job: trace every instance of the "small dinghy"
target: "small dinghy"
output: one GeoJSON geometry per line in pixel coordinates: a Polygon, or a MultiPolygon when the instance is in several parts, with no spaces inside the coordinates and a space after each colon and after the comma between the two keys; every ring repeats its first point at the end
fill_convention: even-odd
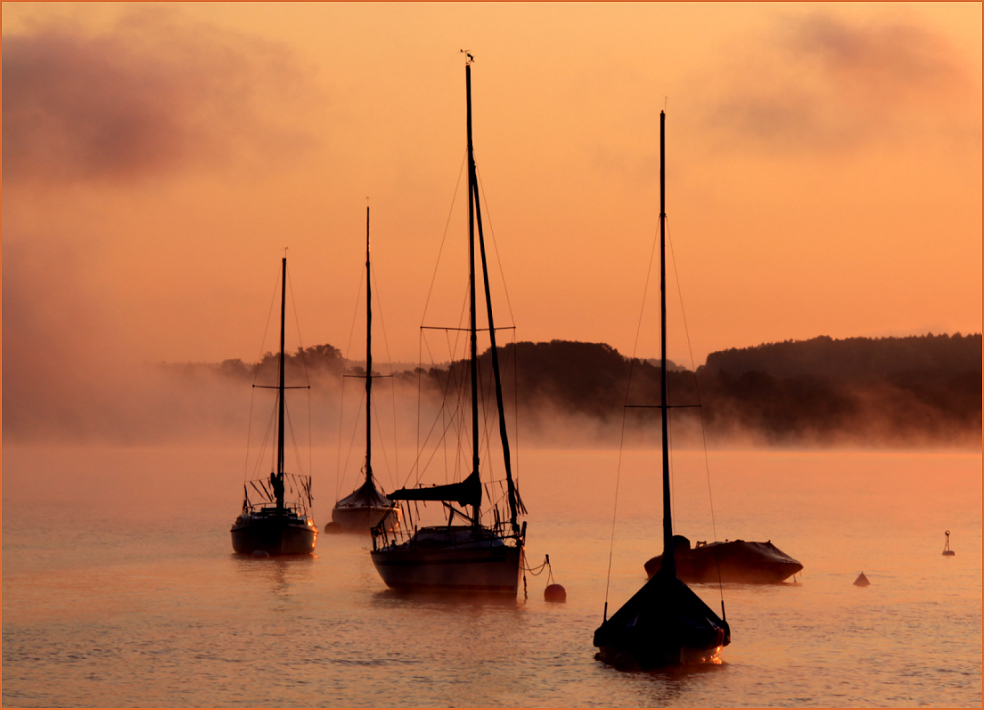
{"type": "MultiPolygon", "coordinates": [[[[689,539],[681,535],[673,535],[676,572],[681,580],[688,583],[718,583],[771,584],[780,583],[803,569],[803,565],[769,542],[748,542],[741,540],[708,543],[700,542],[692,548],[689,539]]],[[[647,575],[651,578],[662,568],[663,555],[657,555],[644,564],[647,575]]]]}

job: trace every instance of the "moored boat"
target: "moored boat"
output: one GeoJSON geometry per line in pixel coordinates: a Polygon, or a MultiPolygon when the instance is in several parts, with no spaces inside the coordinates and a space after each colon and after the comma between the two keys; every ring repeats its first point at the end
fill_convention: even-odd
{"type": "Polygon", "coordinates": [[[347,496],[337,501],[332,510],[332,523],[341,531],[368,533],[376,526],[382,526],[391,530],[398,527],[402,516],[400,508],[386,497],[376,486],[372,466],[372,382],[374,378],[372,367],[372,322],[369,223],[370,212],[367,205],[366,212],[366,294],[367,299],[366,338],[367,365],[364,377],[366,381],[366,439],[365,463],[363,468],[364,480],[361,486],[347,496]]]}
{"type": "MultiPolygon", "coordinates": [[[[674,554],[677,574],[682,581],[690,583],[719,583],[775,584],[782,582],[803,569],[803,565],[768,541],[760,542],[737,540],[732,541],[698,542],[692,548],[686,536],[674,535],[674,554]]],[[[663,555],[658,555],[645,562],[644,567],[650,578],[662,568],[663,555]]]]}
{"type": "MultiPolygon", "coordinates": [[[[471,83],[471,58],[468,54],[466,64],[467,141],[469,212],[469,287],[470,303],[469,348],[471,439],[470,474],[460,482],[427,487],[403,488],[387,496],[392,501],[439,501],[447,511],[447,525],[413,527],[405,530],[391,531],[380,525],[373,529],[372,561],[387,587],[403,590],[437,590],[445,592],[477,591],[516,594],[523,563],[526,523],[519,524],[518,516],[526,512],[512,474],[487,264],[472,138],[471,83]],[[496,504],[482,508],[484,486],[480,476],[479,377],[478,373],[476,279],[476,251],[480,254],[484,284],[494,390],[505,474],[505,499],[508,507],[502,511],[496,504]],[[462,524],[454,525],[456,517],[462,524]]],[[[485,485],[494,486],[502,481],[488,481],[485,485]]],[[[467,445],[461,442],[457,450],[464,451],[467,445]]]]}
{"type": "Polygon", "coordinates": [[[664,549],[661,569],[611,617],[607,618],[607,600],[603,622],[594,634],[593,643],[598,648],[597,659],[623,670],[646,669],[669,664],[715,661],[723,647],[729,644],[731,639],[730,628],[726,620],[718,616],[678,577],[675,559],[670,483],[667,384],[667,335],[665,257],[665,112],[660,113],[660,277],[661,295],[661,418],[663,537],[664,549]]]}
{"type": "Polygon", "coordinates": [[[230,529],[234,551],[241,554],[264,553],[270,555],[286,555],[309,554],[314,551],[319,530],[309,512],[312,502],[310,476],[285,472],[284,455],[286,413],[284,395],[286,389],[295,389],[285,385],[285,360],[284,351],[286,283],[286,256],[282,261],[281,290],[281,321],[279,363],[279,381],[277,386],[255,385],[254,387],[277,390],[277,443],[275,469],[267,478],[253,479],[245,483],[242,510],[230,529]],[[294,497],[290,500],[285,496],[288,492],[294,497]]]}

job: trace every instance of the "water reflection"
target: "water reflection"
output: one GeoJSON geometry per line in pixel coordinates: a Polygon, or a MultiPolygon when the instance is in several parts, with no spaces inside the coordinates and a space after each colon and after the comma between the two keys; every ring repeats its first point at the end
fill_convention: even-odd
{"type": "Polygon", "coordinates": [[[387,588],[372,594],[371,605],[378,607],[411,607],[415,606],[434,609],[446,609],[450,610],[494,608],[519,610],[525,607],[525,603],[514,595],[477,592],[444,592],[436,590],[418,591],[410,591],[387,588]]]}
{"type": "MultiPolygon", "coordinates": [[[[306,555],[263,557],[233,554],[232,557],[235,562],[238,574],[243,575],[251,585],[268,584],[273,596],[284,603],[289,600],[292,587],[300,580],[310,580],[317,555],[306,555]]],[[[287,607],[276,607],[276,610],[282,610],[287,607]]]]}
{"type": "Polygon", "coordinates": [[[669,707],[682,705],[677,699],[685,693],[690,693],[702,683],[702,679],[709,674],[715,674],[723,671],[729,666],[719,658],[715,662],[680,664],[634,674],[639,678],[639,690],[645,698],[639,705],[643,707],[669,707]]]}

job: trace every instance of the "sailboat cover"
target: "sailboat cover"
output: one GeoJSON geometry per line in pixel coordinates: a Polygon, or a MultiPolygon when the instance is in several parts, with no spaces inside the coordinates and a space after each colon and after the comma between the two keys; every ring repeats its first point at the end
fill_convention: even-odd
{"type": "Polygon", "coordinates": [[[389,499],[377,490],[372,480],[368,479],[356,490],[336,503],[336,507],[388,507],[392,505],[389,499]]]}
{"type": "Polygon", "coordinates": [[[599,648],[600,660],[618,666],[645,668],[682,662],[704,660],[711,657],[723,646],[730,642],[730,627],[716,614],[684,583],[675,574],[662,572],[655,575],[608,620],[594,632],[594,645],[599,648]]]}

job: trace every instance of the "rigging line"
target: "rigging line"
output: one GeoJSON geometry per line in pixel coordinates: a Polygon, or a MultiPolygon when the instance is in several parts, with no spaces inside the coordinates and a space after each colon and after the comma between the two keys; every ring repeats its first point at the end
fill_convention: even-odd
{"type": "Polygon", "coordinates": [[[608,566],[606,578],[605,603],[605,620],[607,620],[607,612],[612,564],[617,514],[617,508],[622,458],[624,445],[626,417],[626,411],[623,407],[622,414],[622,423],[620,437],[620,443],[617,464],[616,481],[613,510],[612,523],[612,528],[608,566]]]}
{"type": "MultiPolygon", "coordinates": [[[[695,360],[693,354],[682,296],[682,290],[678,274],[672,240],[670,235],[669,220],[667,217],[666,224],[667,239],[670,245],[671,259],[674,271],[674,276],[677,286],[683,324],[685,330],[696,392],[699,405],[701,405],[701,401],[699,381],[697,377],[695,360]]],[[[712,532],[715,540],[717,540],[715,518],[706,440],[706,429],[704,423],[703,407],[700,406],[699,411],[706,476],[712,523],[712,532]]],[[[723,585],[720,568],[720,561],[718,557],[719,590],[723,605],[723,585]]]]}
{"type": "MultiPolygon", "coordinates": [[[[341,384],[342,390],[339,407],[339,444],[336,453],[336,501],[339,500],[341,482],[344,475],[344,471],[341,466],[342,426],[344,414],[344,374],[347,368],[347,364],[351,361],[349,357],[343,355],[341,384]]],[[[348,340],[344,353],[351,353],[355,325],[357,318],[363,283],[363,274],[361,268],[357,290],[356,302],[353,309],[353,313],[348,340]]],[[[347,469],[348,461],[348,456],[344,467],[347,469]]]]}
{"type": "MultiPolygon", "coordinates": [[[[463,417],[456,416],[460,412],[464,412],[465,384],[465,369],[460,367],[460,372],[455,369],[455,355],[457,348],[461,343],[464,330],[460,328],[465,319],[465,314],[469,301],[469,283],[466,284],[461,303],[461,309],[459,314],[458,329],[454,331],[454,342],[452,346],[450,331],[445,331],[445,337],[448,346],[450,363],[449,367],[448,388],[450,388],[453,380],[456,397],[456,406],[452,422],[457,423],[455,456],[453,474],[456,479],[459,472],[463,453],[463,431],[465,424],[463,417]]],[[[448,482],[446,438],[445,440],[445,480],[448,482]]],[[[464,355],[460,361],[464,363],[464,355]]],[[[444,396],[447,397],[447,389],[444,396]]]]}
{"type": "Polygon", "coordinates": [[[250,392],[251,393],[248,420],[248,427],[247,440],[246,455],[244,465],[244,481],[249,479],[249,451],[251,440],[252,417],[255,395],[255,389],[251,387],[250,392]]]}
{"type": "Polygon", "coordinates": [[[637,329],[633,345],[632,354],[629,363],[629,368],[628,381],[626,387],[626,396],[624,402],[624,406],[628,406],[629,397],[631,390],[631,384],[637,358],[638,347],[645,310],[648,288],[651,278],[656,251],[656,247],[659,241],[658,233],[654,233],[649,263],[645,279],[639,318],[637,324],[637,329]]]}
{"type": "Polygon", "coordinates": [[[292,286],[292,279],[288,269],[288,276],[287,281],[290,292],[292,308],[295,318],[295,325],[298,334],[299,352],[304,371],[305,380],[310,386],[310,379],[305,356],[303,342],[304,342],[299,325],[299,320],[296,309],[296,299],[293,293],[292,286]]]}
{"type": "Polygon", "coordinates": [[[667,412],[667,419],[668,441],[669,451],[671,500],[671,514],[673,519],[677,519],[677,497],[675,494],[675,470],[676,466],[673,421],[667,412]]]}
{"type": "Polygon", "coordinates": [[[254,371],[254,377],[253,384],[255,384],[259,373],[260,367],[264,358],[263,348],[265,344],[270,322],[274,308],[278,287],[280,284],[280,269],[278,269],[270,304],[267,320],[265,325],[263,337],[261,342],[257,365],[254,371]]]}
{"type": "MultiPolygon", "coordinates": [[[[649,262],[644,286],[643,295],[630,364],[624,405],[627,405],[630,392],[632,376],[645,309],[646,300],[658,238],[658,234],[654,234],[649,262]]],[[[607,608],[614,543],[620,472],[624,445],[626,416],[626,407],[623,405],[622,416],[622,422],[616,480],[615,500],[613,508],[613,517],[609,559],[609,563],[606,582],[605,607],[605,614],[607,618],[607,608]]]]}
{"type": "MultiPolygon", "coordinates": [[[[343,469],[347,471],[349,463],[354,446],[354,442],[358,429],[359,422],[357,417],[352,429],[352,435],[349,444],[343,469]]],[[[362,405],[365,400],[365,394],[363,390],[362,396],[360,398],[359,405],[357,409],[361,409],[362,405]]]]}
{"type": "MultiPolygon", "coordinates": [[[[299,347],[298,351],[303,367],[305,381],[310,388],[310,376],[306,360],[305,350],[303,345],[304,341],[299,324],[299,320],[296,308],[296,299],[293,291],[291,274],[288,267],[287,276],[287,282],[290,293],[292,308],[295,318],[295,326],[297,330],[299,347]]],[[[309,474],[311,470],[312,452],[310,409],[310,390],[309,388],[308,393],[309,425],[308,429],[309,449],[309,474]]],[[[295,455],[299,460],[299,452],[295,451],[295,455]]]]}
{"type": "MultiPolygon", "coordinates": [[[[370,275],[375,290],[376,300],[376,310],[379,314],[380,326],[382,330],[385,350],[390,367],[390,375],[393,376],[393,359],[389,347],[387,334],[381,301],[381,293],[375,275],[375,270],[371,270],[370,275]]],[[[394,437],[394,472],[395,480],[399,480],[399,466],[398,462],[399,448],[396,442],[397,425],[395,392],[396,386],[394,382],[392,389],[394,437]]],[[[394,478],[391,476],[391,483],[394,478]]]]}
{"type": "Polygon", "coordinates": [[[440,262],[441,255],[445,244],[454,205],[467,157],[467,149],[463,156],[450,207],[440,247],[427,297],[425,301],[424,311],[421,320],[421,325],[426,317],[427,310],[435,281],[437,272],[440,262]]]}
{"type": "Polygon", "coordinates": [[[419,331],[418,336],[418,349],[417,386],[416,444],[414,460],[410,467],[404,480],[404,487],[413,475],[416,481],[420,479],[420,463],[422,452],[421,434],[422,416],[422,402],[424,382],[424,369],[423,364],[424,338],[423,331],[419,331]]]}
{"type": "Polygon", "coordinates": [[[354,335],[354,329],[358,314],[359,305],[361,301],[361,292],[363,284],[363,275],[360,269],[360,278],[357,293],[357,298],[355,306],[353,310],[353,315],[348,342],[346,348],[346,353],[351,353],[352,342],[354,335]]]}
{"type": "Polygon", "coordinates": [[[312,422],[311,392],[310,387],[307,391],[308,417],[309,427],[308,426],[309,451],[308,474],[310,478],[313,478],[313,456],[312,433],[312,422]]]}
{"type": "Polygon", "coordinates": [[[302,468],[302,462],[299,453],[299,449],[297,445],[295,433],[289,410],[285,405],[285,414],[287,421],[287,427],[290,433],[291,441],[294,446],[295,465],[297,466],[301,475],[305,475],[302,468]]]}
{"type": "MultiPolygon", "coordinates": [[[[278,455],[277,446],[271,447],[271,472],[276,472],[278,468],[278,455]]],[[[275,406],[279,407],[279,401],[281,396],[279,392],[276,397],[277,405],[275,406]]],[[[274,411],[276,412],[276,407],[274,411]]]]}
{"type": "MultiPolygon", "coordinates": [[[[281,278],[280,269],[278,269],[267,317],[263,335],[260,346],[260,350],[257,362],[253,370],[254,374],[253,381],[254,388],[251,388],[250,414],[250,418],[247,447],[246,466],[246,474],[248,477],[249,465],[249,446],[251,434],[251,415],[253,407],[253,398],[255,395],[255,387],[264,359],[263,349],[265,344],[270,322],[274,308],[276,297],[281,278]]],[[[255,470],[258,471],[262,460],[265,447],[265,442],[261,447],[258,457],[255,470]]]]}
{"type": "MultiPolygon", "coordinates": [[[[380,420],[379,419],[378,407],[373,407],[372,410],[375,415],[376,424],[379,435],[379,441],[382,442],[383,438],[383,432],[380,420]]],[[[385,445],[379,447],[382,453],[385,465],[388,471],[392,471],[388,458],[385,445]]]]}
{"type": "MultiPolygon", "coordinates": [[[[430,463],[437,454],[437,446],[446,441],[448,431],[455,421],[453,415],[451,424],[447,424],[443,427],[441,436],[435,444],[435,448],[426,462],[425,462],[422,470],[425,470],[429,467],[430,463]]],[[[436,417],[432,426],[431,433],[437,427],[438,418],[436,417]]],[[[445,462],[445,480],[448,481],[447,472],[447,466],[445,462]]],[[[441,410],[446,410],[446,407],[442,406],[441,410]]],[[[428,439],[429,441],[430,434],[428,434],[428,439]]]]}
{"type": "Polygon", "coordinates": [[[518,391],[518,373],[517,356],[518,347],[516,343],[516,338],[515,331],[513,331],[513,358],[514,402],[514,416],[515,466],[515,486],[518,494],[520,475],[520,460],[519,453],[520,449],[519,440],[519,414],[518,391]]]}
{"type": "Polygon", "coordinates": [[[339,379],[339,385],[341,389],[339,397],[340,402],[339,406],[338,427],[338,441],[336,449],[335,501],[339,501],[340,483],[342,475],[341,468],[341,455],[344,406],[345,384],[344,374],[346,367],[347,359],[342,357],[342,375],[339,379]]]}
{"type": "MultiPolygon", "coordinates": [[[[414,472],[416,470],[415,485],[419,485],[422,473],[427,466],[426,464],[421,469],[421,460],[423,453],[422,449],[430,440],[431,435],[437,426],[437,421],[444,415],[445,405],[443,402],[423,442],[420,441],[421,407],[421,383],[422,373],[418,373],[418,411],[417,434],[417,450],[416,459],[407,474],[404,480],[403,487],[407,487],[406,486],[414,472]]],[[[436,449],[428,461],[432,460],[436,453],[436,449]]],[[[422,362],[422,354],[419,354],[419,362],[422,362]]],[[[422,336],[420,342],[426,342],[422,336]]],[[[433,357],[431,354],[431,362],[433,366],[433,357]]],[[[423,349],[419,345],[419,351],[423,349]]],[[[420,370],[424,370],[421,366],[420,370]]]]}
{"type": "Polygon", "coordinates": [[[277,409],[275,406],[271,411],[268,421],[266,431],[261,441],[263,442],[257,456],[256,462],[254,466],[253,473],[254,479],[260,476],[260,471],[268,442],[272,439],[273,426],[276,419],[277,409]]]}
{"type": "MultiPolygon", "coordinates": [[[[450,421],[447,421],[447,409],[442,406],[442,420],[444,420],[444,431],[441,439],[438,443],[443,444],[442,451],[443,451],[445,484],[449,482],[448,452],[446,435],[449,427],[455,425],[457,421],[457,413],[460,409],[461,401],[461,388],[459,387],[454,366],[454,354],[456,350],[451,344],[450,332],[445,331],[445,339],[447,343],[450,361],[448,375],[442,395],[443,402],[447,402],[449,392],[455,393],[457,397],[455,410],[452,414],[450,421]]],[[[456,432],[456,439],[459,443],[455,456],[460,452],[460,426],[456,432]]],[[[460,338],[456,333],[455,347],[460,338]]],[[[453,469],[457,470],[457,458],[453,469]]]]}
{"type": "Polygon", "coordinates": [[[433,355],[430,351],[429,345],[421,330],[418,346],[418,361],[420,365],[418,375],[418,402],[417,425],[417,448],[415,460],[404,480],[403,487],[405,487],[416,470],[415,484],[419,484],[422,475],[421,460],[423,453],[422,449],[430,439],[431,434],[437,426],[437,419],[442,416],[444,408],[443,402],[423,443],[420,440],[420,429],[422,417],[421,409],[422,405],[422,357],[423,345],[426,343],[433,370],[434,360],[433,355]]]}
{"type": "Polygon", "coordinates": [[[422,348],[423,336],[423,332],[421,331],[418,338],[418,357],[417,380],[418,388],[417,409],[416,432],[416,453],[415,460],[408,474],[407,480],[409,480],[409,475],[413,473],[414,468],[416,468],[419,476],[420,443],[421,405],[423,365],[422,358],[423,346],[422,348]]]}
{"type": "Polygon", "coordinates": [[[491,214],[487,197],[484,192],[484,185],[481,179],[480,172],[476,164],[476,177],[486,210],[485,215],[488,223],[493,245],[493,250],[495,254],[503,285],[503,289],[505,296],[512,323],[515,324],[516,320],[513,313],[500,257],[498,250],[493,228],[491,214]]]}

